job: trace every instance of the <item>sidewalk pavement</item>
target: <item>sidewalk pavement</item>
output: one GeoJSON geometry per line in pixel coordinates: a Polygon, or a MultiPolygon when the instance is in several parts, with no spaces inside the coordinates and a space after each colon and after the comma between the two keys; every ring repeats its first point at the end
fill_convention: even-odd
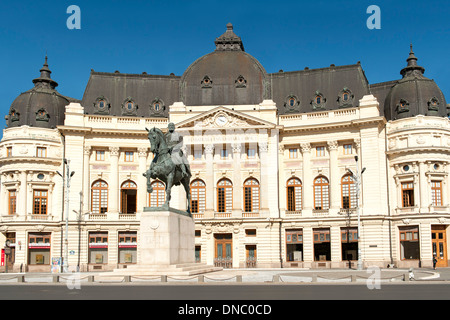
{"type": "MultiPolygon", "coordinates": [[[[450,281],[450,268],[439,268],[435,270],[428,268],[406,269],[390,269],[368,268],[363,270],[347,269],[311,269],[289,268],[279,268],[267,269],[259,268],[251,269],[244,268],[240,269],[224,269],[220,271],[211,272],[202,274],[202,282],[206,283],[211,282],[218,284],[221,283],[276,283],[329,283],[364,282],[377,279],[383,282],[401,282],[405,281],[405,275],[411,276],[411,270],[413,277],[412,281],[450,281]]],[[[74,274],[70,273],[54,274],[50,273],[2,273],[0,276],[0,284],[6,284],[17,283],[17,277],[20,275],[25,275],[27,283],[40,283],[44,282],[51,283],[54,275],[59,275],[61,279],[65,282],[74,274]]],[[[123,283],[125,279],[109,272],[85,272],[77,274],[81,281],[87,281],[88,276],[95,276],[95,283],[123,283]]],[[[138,283],[161,283],[161,276],[147,276],[137,275],[131,277],[131,282],[138,283]]],[[[193,276],[167,276],[166,282],[199,282],[199,275],[193,276]]]]}

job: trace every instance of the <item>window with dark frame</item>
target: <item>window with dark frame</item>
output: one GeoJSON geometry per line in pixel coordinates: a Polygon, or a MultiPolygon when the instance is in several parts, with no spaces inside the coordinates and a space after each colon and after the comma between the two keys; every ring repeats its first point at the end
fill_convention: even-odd
{"type": "Polygon", "coordinates": [[[287,182],[287,210],[290,211],[300,211],[302,208],[302,185],[300,179],[294,177],[294,178],[289,179],[287,182]]]}
{"type": "Polygon", "coordinates": [[[402,206],[405,207],[413,207],[414,205],[414,183],[412,182],[406,182],[401,184],[402,192],[402,206]]]}
{"type": "Polygon", "coordinates": [[[220,214],[221,213],[231,212],[232,206],[232,197],[233,187],[231,181],[227,179],[222,179],[218,182],[217,187],[217,210],[220,214]]]}
{"type": "Polygon", "coordinates": [[[402,260],[415,260],[420,259],[419,231],[418,226],[409,226],[407,227],[399,227],[400,245],[400,254],[402,260]]]}
{"type": "Polygon", "coordinates": [[[249,178],[251,179],[247,179],[244,183],[244,212],[258,212],[259,210],[259,190],[260,190],[259,186],[259,182],[255,179],[253,178],[249,178]]]}

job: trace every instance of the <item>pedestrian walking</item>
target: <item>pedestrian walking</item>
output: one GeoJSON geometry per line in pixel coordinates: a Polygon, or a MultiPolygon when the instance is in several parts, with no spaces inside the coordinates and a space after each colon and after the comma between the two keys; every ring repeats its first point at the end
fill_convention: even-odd
{"type": "Polygon", "coordinates": [[[437,262],[436,256],[433,256],[433,269],[436,270],[436,266],[437,262]]]}

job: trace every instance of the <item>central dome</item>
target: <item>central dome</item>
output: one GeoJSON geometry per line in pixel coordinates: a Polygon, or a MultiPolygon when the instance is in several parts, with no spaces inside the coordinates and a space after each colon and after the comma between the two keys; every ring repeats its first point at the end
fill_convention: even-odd
{"type": "Polygon", "coordinates": [[[266,71],[256,59],[244,51],[244,48],[241,40],[233,31],[232,25],[228,23],[226,32],[215,41],[216,46],[216,50],[198,59],[188,67],[181,78],[180,89],[181,98],[185,105],[239,105],[258,104],[268,97],[270,90],[270,83],[266,71]]]}

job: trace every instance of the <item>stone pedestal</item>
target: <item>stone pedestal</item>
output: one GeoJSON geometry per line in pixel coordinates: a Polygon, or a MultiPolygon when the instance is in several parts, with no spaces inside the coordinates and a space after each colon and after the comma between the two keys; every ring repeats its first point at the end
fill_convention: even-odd
{"type": "Polygon", "coordinates": [[[127,265],[126,268],[113,270],[115,274],[130,275],[190,275],[222,270],[223,269],[195,262],[195,224],[193,219],[184,211],[171,208],[166,209],[145,207],[143,213],[141,214],[140,233],[138,244],[138,263],[133,265],[127,265]]]}
{"type": "Polygon", "coordinates": [[[157,211],[153,208],[145,207],[141,216],[139,249],[140,255],[140,264],[147,265],[151,265],[166,266],[176,264],[195,263],[195,225],[192,217],[190,217],[184,212],[173,209],[157,211]]]}

